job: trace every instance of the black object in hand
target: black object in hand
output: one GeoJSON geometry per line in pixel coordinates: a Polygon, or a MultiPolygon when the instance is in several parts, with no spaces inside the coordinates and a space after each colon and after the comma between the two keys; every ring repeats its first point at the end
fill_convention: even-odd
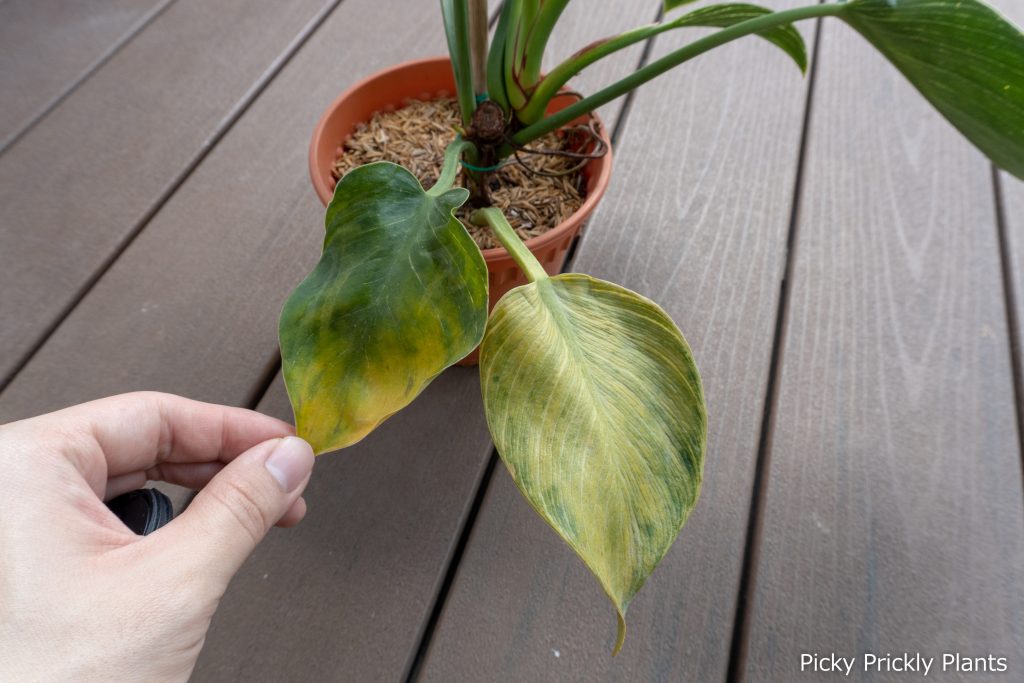
{"type": "Polygon", "coordinates": [[[169,498],[161,492],[155,489],[139,489],[121,495],[107,502],[107,507],[130,529],[135,533],[141,535],[147,535],[169,522],[173,516],[173,507],[169,498]]]}

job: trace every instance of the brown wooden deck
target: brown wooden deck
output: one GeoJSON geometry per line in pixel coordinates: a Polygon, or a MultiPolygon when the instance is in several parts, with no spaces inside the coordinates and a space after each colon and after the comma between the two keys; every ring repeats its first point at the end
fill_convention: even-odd
{"type": "MultiPolygon", "coordinates": [[[[310,514],[296,530],[272,532],[234,582],[219,611],[194,676],[195,681],[796,681],[802,652],[998,655],[1009,658],[1008,680],[1024,680],[1024,512],[1021,445],[1024,318],[1024,184],[994,170],[854,33],[831,21],[800,26],[817,58],[805,80],[778,50],[751,39],[709,54],[601,113],[616,133],[615,179],[568,267],[619,282],[659,301],[685,330],[703,373],[711,420],[703,499],[667,558],[632,605],[626,649],[613,660],[614,612],[583,566],[521,499],[490,446],[473,369],[450,369],[413,404],[354,449],[321,458],[306,496],[310,514]]],[[[276,319],[285,296],[317,259],[323,214],[306,174],[305,155],[312,126],[328,102],[359,77],[398,61],[445,51],[436,3],[419,0],[4,0],[0,16],[0,422],[127,390],[156,389],[291,417],[278,372],[276,319]]],[[[656,18],[661,1],[575,0],[561,28],[562,56],[597,37],[656,18]]],[[[577,85],[588,90],[683,41],[671,33],[586,72],[577,85]]],[[[997,7],[1024,24],[1024,0],[996,0],[997,7]]]]}

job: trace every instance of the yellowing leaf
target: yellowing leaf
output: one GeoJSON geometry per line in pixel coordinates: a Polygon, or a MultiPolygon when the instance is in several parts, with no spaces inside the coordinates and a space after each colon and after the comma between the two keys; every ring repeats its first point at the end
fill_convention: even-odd
{"type": "Polygon", "coordinates": [[[670,318],[656,304],[622,287],[580,274],[568,274],[539,280],[511,291],[494,308],[481,351],[481,381],[488,423],[498,450],[524,497],[588,565],[619,612],[619,630],[615,652],[623,645],[626,607],[670,547],[698,498],[703,468],[706,433],[706,414],[700,378],[688,345],[670,318]]]}
{"type": "Polygon", "coordinates": [[[437,374],[472,351],[483,336],[487,312],[487,271],[481,253],[452,211],[466,200],[468,192],[460,187],[436,194],[425,192],[415,177],[403,167],[381,161],[354,169],[340,181],[326,215],[326,234],[322,256],[316,267],[291,295],[282,312],[279,329],[285,382],[294,408],[298,435],[309,441],[317,453],[340,448],[359,441],[385,419],[411,402],[437,374]]]}

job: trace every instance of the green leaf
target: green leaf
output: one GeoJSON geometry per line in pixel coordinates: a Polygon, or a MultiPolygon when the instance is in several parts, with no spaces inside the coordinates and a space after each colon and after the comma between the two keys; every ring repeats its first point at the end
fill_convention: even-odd
{"type": "Polygon", "coordinates": [[[854,0],[844,5],[841,16],[889,59],[939,112],[997,164],[1024,180],[1024,37],[1020,30],[986,5],[974,0],[854,0]]]}
{"type": "Polygon", "coordinates": [[[360,440],[389,416],[410,403],[436,375],[471,352],[483,337],[487,312],[487,270],[479,249],[451,212],[466,201],[469,192],[462,188],[426,192],[406,168],[380,161],[354,169],[340,180],[326,215],[326,235],[321,260],[310,274],[293,292],[283,308],[279,328],[285,381],[294,410],[298,434],[310,442],[317,453],[344,447],[360,440]]]}
{"type": "MultiPolygon", "coordinates": [[[[548,73],[531,93],[525,103],[517,109],[517,118],[525,127],[534,124],[544,116],[549,102],[569,80],[589,65],[639,42],[647,40],[656,35],[681,28],[702,27],[727,27],[758,17],[775,14],[770,10],[750,4],[728,4],[712,6],[698,10],[673,20],[640,27],[591,43],[564,60],[548,73]]],[[[755,32],[781,48],[795,60],[802,71],[806,71],[807,59],[805,45],[799,32],[789,22],[755,32]]],[[[621,86],[637,75],[630,76],[610,87],[621,86]]],[[[686,3],[679,2],[676,7],[686,3]]]]}
{"type": "Polygon", "coordinates": [[[475,108],[475,96],[472,78],[472,71],[469,21],[466,0],[441,0],[442,17],[456,86],[456,91],[464,126],[468,126],[475,108]]]}
{"type": "Polygon", "coordinates": [[[663,5],[663,12],[667,13],[675,9],[686,5],[691,4],[697,0],[664,0],[663,5]]]}
{"type": "MultiPolygon", "coordinates": [[[[712,5],[691,12],[671,22],[673,27],[694,26],[725,28],[760,16],[774,14],[771,10],[756,5],[740,3],[712,5]]],[[[792,24],[785,24],[758,31],[757,34],[775,45],[792,57],[802,71],[806,73],[807,63],[806,46],[800,33],[792,24]]]]}
{"type": "Polygon", "coordinates": [[[625,288],[580,274],[567,274],[539,280],[511,291],[494,308],[481,350],[481,381],[487,419],[495,444],[518,487],[533,507],[579,555],[598,580],[618,611],[619,631],[615,651],[621,647],[625,633],[624,616],[629,603],[673,543],[698,498],[703,468],[706,433],[706,413],[700,378],[687,343],[667,314],[651,301],[625,288]]]}

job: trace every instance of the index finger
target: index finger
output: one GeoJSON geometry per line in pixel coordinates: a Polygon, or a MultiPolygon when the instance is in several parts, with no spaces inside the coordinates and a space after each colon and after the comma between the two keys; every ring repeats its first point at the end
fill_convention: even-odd
{"type": "Polygon", "coordinates": [[[169,394],[154,392],[136,392],[97,400],[60,410],[34,419],[60,425],[60,433],[72,432],[88,438],[68,440],[65,453],[88,480],[97,475],[104,479],[149,468],[164,463],[228,462],[251,447],[266,440],[294,434],[292,426],[278,419],[250,410],[200,402],[169,394]],[[96,471],[98,458],[105,463],[105,476],[96,471]]]}

